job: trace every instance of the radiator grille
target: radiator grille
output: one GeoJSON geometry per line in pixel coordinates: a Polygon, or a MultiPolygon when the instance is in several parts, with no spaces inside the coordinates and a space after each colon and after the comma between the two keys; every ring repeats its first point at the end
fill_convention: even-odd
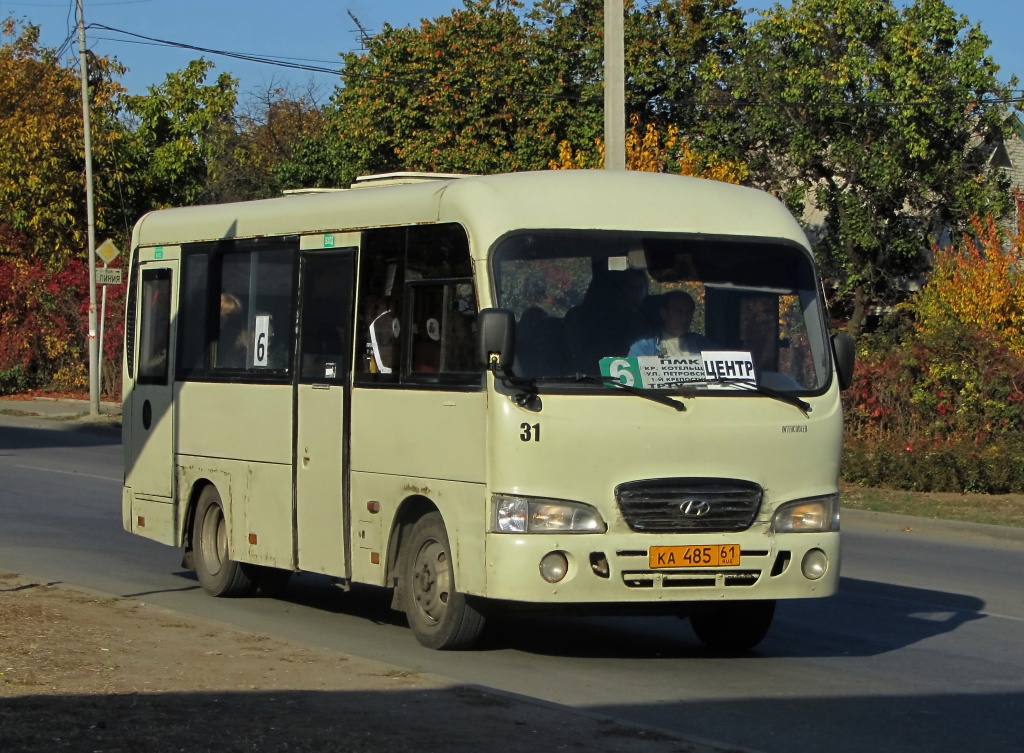
{"type": "Polygon", "coordinates": [[[621,514],[632,531],[651,533],[703,533],[736,532],[748,529],[754,522],[762,501],[762,488],[755,483],[732,479],[683,478],[679,479],[657,479],[624,483],[615,487],[615,495],[621,514]]]}

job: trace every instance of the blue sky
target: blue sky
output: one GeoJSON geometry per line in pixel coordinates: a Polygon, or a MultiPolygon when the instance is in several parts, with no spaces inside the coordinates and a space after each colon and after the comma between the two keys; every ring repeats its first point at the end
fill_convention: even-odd
{"type": "MultiPolygon", "coordinates": [[[[386,21],[395,26],[418,25],[420,18],[443,16],[462,3],[458,0],[248,0],[241,2],[222,0],[84,0],[86,23],[105,25],[144,36],[212,49],[291,59],[333,69],[338,65],[338,53],[359,48],[356,27],[349,10],[370,33],[378,31],[386,21]]],[[[1024,0],[947,0],[948,5],[981,25],[992,41],[989,53],[1000,67],[1003,82],[1014,73],[1024,83],[1024,0]]],[[[144,93],[148,86],[160,83],[167,73],[179,69],[203,53],[160,46],[94,28],[88,32],[90,49],[117,58],[131,69],[121,82],[133,93],[144,93]]],[[[216,64],[216,71],[227,71],[239,78],[242,95],[261,89],[271,82],[302,86],[313,80],[326,98],[337,83],[337,76],[301,72],[211,55],[205,56],[216,64]]],[[[59,46],[74,29],[74,0],[0,0],[0,18],[14,16],[42,26],[43,44],[59,46]]],[[[749,8],[768,7],[768,0],[741,0],[741,6],[749,8]]],[[[72,52],[77,55],[77,41],[73,40],[72,52]]]]}

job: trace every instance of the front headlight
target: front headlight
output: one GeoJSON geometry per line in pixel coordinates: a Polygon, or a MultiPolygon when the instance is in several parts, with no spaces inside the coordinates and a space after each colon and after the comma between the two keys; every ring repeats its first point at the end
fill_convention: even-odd
{"type": "Polygon", "coordinates": [[[494,495],[492,499],[493,508],[492,523],[492,531],[500,533],[600,533],[606,531],[606,525],[597,510],[590,506],[582,503],[550,499],[518,496],[494,495]]]}
{"type": "Polygon", "coordinates": [[[840,506],[839,495],[837,493],[828,495],[797,500],[783,504],[775,511],[772,521],[772,530],[777,533],[806,532],[828,532],[840,530],[840,506]]]}

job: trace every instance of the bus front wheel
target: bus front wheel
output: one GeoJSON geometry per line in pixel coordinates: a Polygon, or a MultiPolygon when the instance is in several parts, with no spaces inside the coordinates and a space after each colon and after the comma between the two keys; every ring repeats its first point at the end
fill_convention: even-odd
{"type": "Polygon", "coordinates": [[[763,640],[771,625],[775,610],[775,600],[747,601],[726,602],[716,606],[712,611],[694,613],[690,617],[691,626],[702,643],[712,650],[726,652],[742,652],[753,648],[763,640]]]}
{"type": "Polygon", "coordinates": [[[228,544],[228,527],[219,493],[213,485],[203,488],[198,501],[193,526],[192,544],[193,548],[193,560],[197,577],[204,590],[214,596],[223,597],[247,596],[254,590],[255,584],[242,565],[230,559],[228,544]]]}
{"type": "Polygon", "coordinates": [[[463,649],[471,647],[479,637],[484,625],[484,615],[466,596],[458,592],[455,582],[449,540],[440,513],[432,512],[421,518],[413,528],[404,560],[403,575],[405,594],[405,609],[409,625],[418,641],[424,646],[434,649],[463,649]]]}

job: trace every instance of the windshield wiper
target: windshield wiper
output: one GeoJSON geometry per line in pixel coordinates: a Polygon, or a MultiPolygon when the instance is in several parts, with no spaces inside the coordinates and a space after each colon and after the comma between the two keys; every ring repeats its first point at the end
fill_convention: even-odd
{"type": "Polygon", "coordinates": [[[646,390],[624,384],[617,378],[576,373],[572,375],[529,378],[513,377],[506,381],[507,385],[523,390],[524,394],[516,400],[518,405],[521,398],[524,404],[538,393],[538,384],[562,383],[593,384],[614,387],[626,392],[670,407],[681,412],[686,410],[686,406],[681,402],[666,395],[650,390],[646,390]]]}
{"type": "MultiPolygon", "coordinates": [[[[712,378],[699,380],[683,380],[667,383],[679,387],[684,391],[688,387],[696,387],[714,385],[726,385],[748,391],[755,392],[791,405],[797,408],[806,415],[812,410],[812,406],[807,402],[794,395],[749,381],[724,378],[712,378]]],[[[691,395],[696,390],[690,390],[691,395]]]]}

